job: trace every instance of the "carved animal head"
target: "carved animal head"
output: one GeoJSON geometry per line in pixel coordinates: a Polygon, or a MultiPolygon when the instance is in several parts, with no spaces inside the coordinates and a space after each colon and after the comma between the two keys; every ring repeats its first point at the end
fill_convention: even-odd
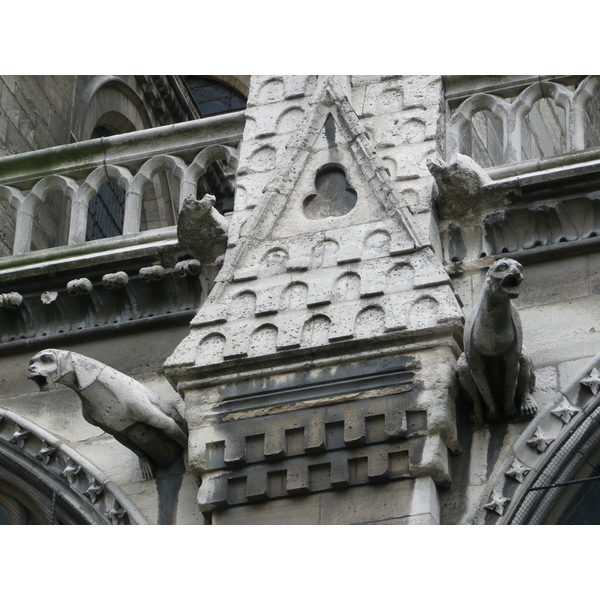
{"type": "Polygon", "coordinates": [[[517,298],[520,292],[519,287],[524,278],[522,273],[523,269],[522,265],[518,262],[512,259],[504,258],[497,261],[489,268],[486,278],[486,282],[495,290],[505,294],[509,298],[517,298]]]}
{"type": "Polygon", "coordinates": [[[182,207],[182,212],[195,213],[199,217],[208,212],[215,206],[216,200],[215,196],[206,193],[201,200],[196,199],[194,195],[188,195],[184,200],[182,207]]]}
{"type": "Polygon", "coordinates": [[[54,350],[45,350],[38,353],[30,359],[28,370],[28,378],[33,380],[37,384],[41,391],[47,390],[50,384],[55,383],[61,375],[59,371],[59,362],[57,354],[54,350]]]}
{"type": "Polygon", "coordinates": [[[28,378],[33,380],[38,386],[41,392],[47,390],[50,385],[56,383],[61,383],[76,389],[83,389],[91,384],[97,377],[102,365],[94,360],[79,354],[57,349],[48,349],[39,352],[30,359],[28,370],[28,378]]]}

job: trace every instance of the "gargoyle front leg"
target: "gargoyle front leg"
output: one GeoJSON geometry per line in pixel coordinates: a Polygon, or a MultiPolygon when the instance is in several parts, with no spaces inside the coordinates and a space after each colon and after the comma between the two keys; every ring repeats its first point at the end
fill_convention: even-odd
{"type": "Polygon", "coordinates": [[[510,420],[516,418],[519,414],[516,407],[515,398],[519,373],[519,369],[520,355],[515,352],[507,352],[504,357],[505,369],[504,392],[504,414],[506,419],[510,420]]]}
{"type": "Polygon", "coordinates": [[[493,396],[490,389],[482,354],[471,349],[471,355],[468,361],[470,371],[476,385],[487,408],[487,421],[498,421],[499,414],[495,404],[493,396]]]}

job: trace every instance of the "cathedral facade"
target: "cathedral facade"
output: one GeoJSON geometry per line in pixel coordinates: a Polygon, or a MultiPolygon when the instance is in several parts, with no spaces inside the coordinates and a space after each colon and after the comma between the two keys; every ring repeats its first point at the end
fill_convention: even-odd
{"type": "Polygon", "coordinates": [[[597,501],[600,478],[600,311],[600,76],[1,76],[0,81],[0,524],[600,524],[597,501]]]}

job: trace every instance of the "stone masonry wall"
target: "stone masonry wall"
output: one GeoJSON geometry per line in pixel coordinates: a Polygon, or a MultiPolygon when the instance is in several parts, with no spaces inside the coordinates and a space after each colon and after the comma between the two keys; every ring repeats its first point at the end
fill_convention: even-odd
{"type": "Polygon", "coordinates": [[[0,156],[20,153],[69,143],[70,125],[73,108],[73,101],[76,78],[72,76],[45,76],[0,76],[0,156]]]}

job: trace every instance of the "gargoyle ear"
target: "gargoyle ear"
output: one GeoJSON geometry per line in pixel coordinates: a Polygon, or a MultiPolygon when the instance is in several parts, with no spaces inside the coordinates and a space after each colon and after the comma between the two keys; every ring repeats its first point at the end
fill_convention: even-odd
{"type": "Polygon", "coordinates": [[[77,385],[81,391],[91,385],[98,377],[103,367],[103,365],[94,360],[82,355],[69,353],[69,355],[77,385]]]}

